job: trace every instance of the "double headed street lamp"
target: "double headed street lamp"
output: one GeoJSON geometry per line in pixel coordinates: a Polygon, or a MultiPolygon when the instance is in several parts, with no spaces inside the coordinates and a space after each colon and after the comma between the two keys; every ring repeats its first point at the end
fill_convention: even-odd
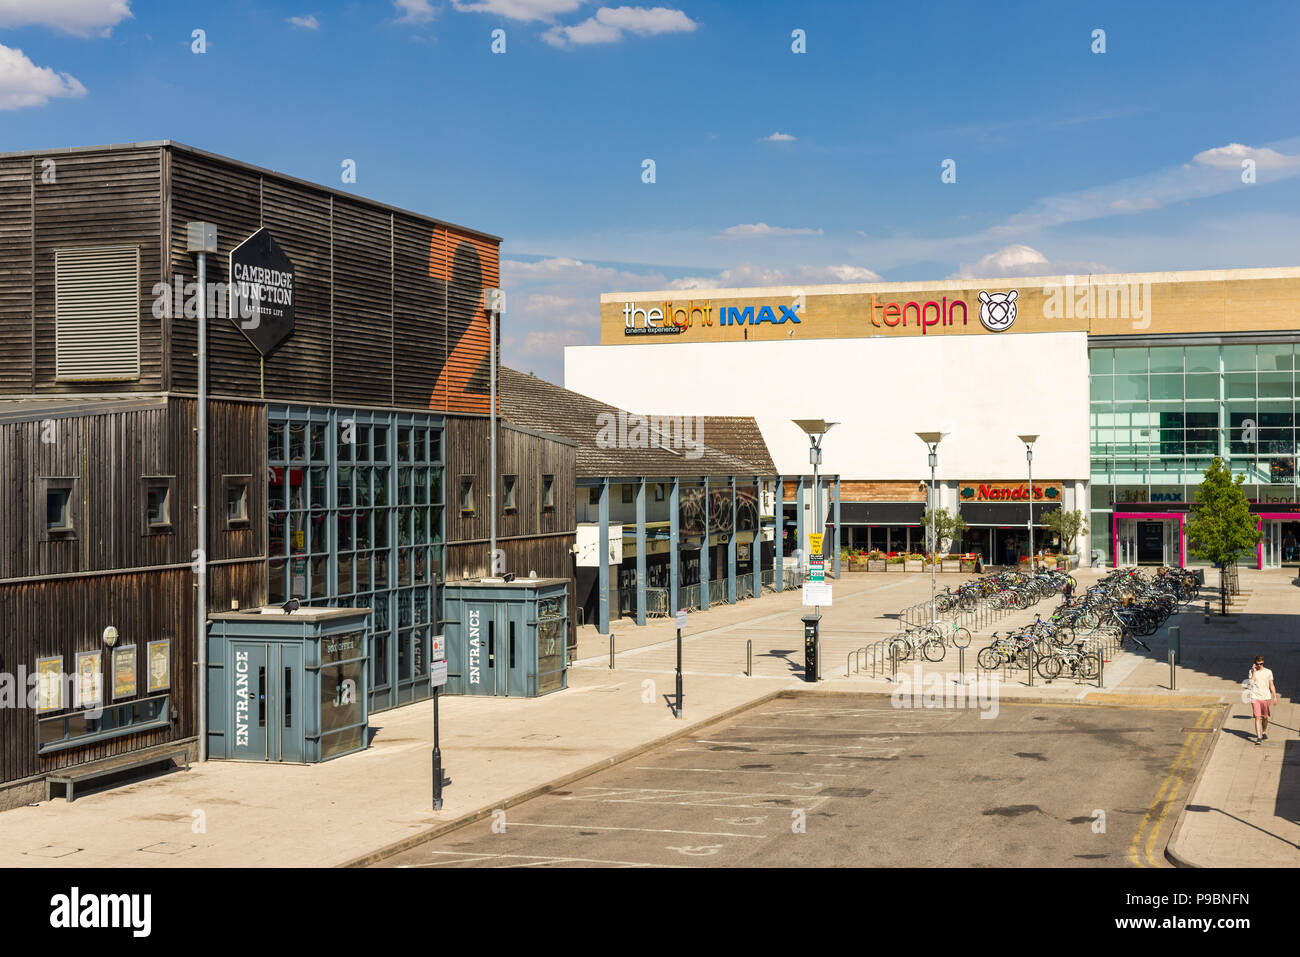
{"type": "MultiPolygon", "coordinates": [[[[814,469],[815,526],[816,532],[824,532],[822,513],[822,504],[820,480],[820,465],[822,460],[821,439],[838,422],[828,422],[824,420],[793,420],[809,437],[811,445],[810,452],[810,462],[814,469]]],[[[803,543],[798,543],[799,547],[803,548],[803,543]]]]}
{"type": "Polygon", "coordinates": [[[1032,474],[1032,446],[1040,435],[1034,434],[1022,434],[1017,437],[1025,444],[1028,468],[1029,490],[1029,518],[1028,522],[1029,540],[1029,550],[1031,573],[1036,571],[1036,563],[1034,543],[1033,489],[1032,474]]]}
{"type": "Polygon", "coordinates": [[[928,447],[928,462],[931,472],[928,502],[928,509],[930,516],[930,527],[929,531],[932,573],[932,623],[937,622],[936,599],[937,582],[936,575],[937,541],[936,526],[935,477],[937,462],[937,447],[947,433],[935,432],[917,432],[916,434],[928,447]]]}

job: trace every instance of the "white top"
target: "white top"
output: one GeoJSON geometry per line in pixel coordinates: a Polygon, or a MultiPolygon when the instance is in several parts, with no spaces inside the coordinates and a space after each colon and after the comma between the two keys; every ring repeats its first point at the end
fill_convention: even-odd
{"type": "Polygon", "coordinates": [[[1273,674],[1270,669],[1263,667],[1257,670],[1252,667],[1247,679],[1249,687],[1249,693],[1252,700],[1264,700],[1273,698],[1273,694],[1270,690],[1270,684],[1273,680],[1273,674]]]}

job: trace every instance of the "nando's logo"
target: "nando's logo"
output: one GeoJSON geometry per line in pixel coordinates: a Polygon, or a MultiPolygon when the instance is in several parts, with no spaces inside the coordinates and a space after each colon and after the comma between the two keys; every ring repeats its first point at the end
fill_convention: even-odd
{"type": "Polygon", "coordinates": [[[693,325],[703,326],[758,325],[764,323],[779,325],[786,322],[801,323],[802,307],[800,303],[738,307],[717,307],[716,313],[709,299],[699,303],[690,299],[686,303],[670,301],[654,306],[640,306],[630,302],[624,303],[625,335],[671,335],[683,333],[693,325]]]}

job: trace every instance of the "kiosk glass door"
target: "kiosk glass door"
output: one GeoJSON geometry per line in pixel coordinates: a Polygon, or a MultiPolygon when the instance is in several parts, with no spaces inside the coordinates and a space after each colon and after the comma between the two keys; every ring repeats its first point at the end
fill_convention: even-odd
{"type": "Polygon", "coordinates": [[[232,685],[233,735],[230,752],[234,759],[265,761],[302,761],[301,701],[298,676],[303,672],[300,645],[265,642],[231,641],[231,658],[234,670],[232,685]]]}
{"type": "Polygon", "coordinates": [[[1117,524],[1118,542],[1118,564],[1123,566],[1140,565],[1161,565],[1178,566],[1180,559],[1179,524],[1176,518],[1166,519],[1120,519],[1117,524]]]}

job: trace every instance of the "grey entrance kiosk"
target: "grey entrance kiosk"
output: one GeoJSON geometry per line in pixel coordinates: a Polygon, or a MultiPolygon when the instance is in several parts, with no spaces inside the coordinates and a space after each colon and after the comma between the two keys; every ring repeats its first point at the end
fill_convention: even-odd
{"type": "Polygon", "coordinates": [[[535,578],[506,580],[486,578],[445,584],[443,588],[445,614],[444,629],[448,666],[447,694],[534,697],[567,688],[568,580],[535,578]]]}
{"type": "Polygon", "coordinates": [[[289,614],[276,607],[209,615],[207,670],[208,754],[213,759],[316,763],[364,749],[369,745],[368,724],[369,678],[367,608],[300,607],[289,614]]]}

